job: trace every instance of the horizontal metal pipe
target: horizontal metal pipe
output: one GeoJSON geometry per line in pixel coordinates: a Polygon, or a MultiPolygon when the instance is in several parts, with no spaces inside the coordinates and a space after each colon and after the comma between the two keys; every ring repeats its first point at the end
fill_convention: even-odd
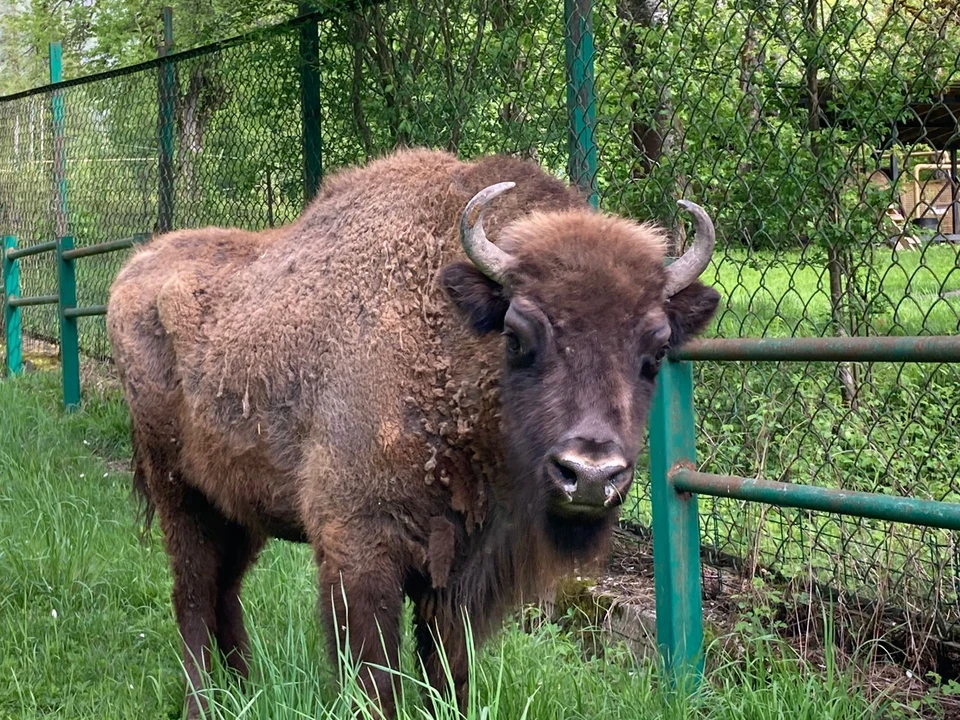
{"type": "Polygon", "coordinates": [[[136,243],[136,238],[126,238],[124,239],[111,241],[83,247],[79,247],[74,249],[63,252],[62,256],[64,260],[72,260],[78,258],[92,256],[126,249],[131,247],[136,243]]]}
{"type": "Polygon", "coordinates": [[[55,251],[58,246],[57,240],[53,240],[24,247],[10,249],[6,250],[6,256],[8,260],[15,260],[21,258],[46,252],[55,251]]]}
{"type": "Polygon", "coordinates": [[[37,87],[0,97],[0,104],[40,94],[49,94],[55,90],[104,81],[108,79],[146,72],[167,62],[182,62],[250,43],[257,42],[280,35],[290,30],[307,24],[330,20],[342,17],[345,11],[353,11],[380,4],[384,0],[344,0],[296,17],[278,24],[258,28],[247,33],[149,60],[133,65],[128,65],[59,82],[37,87]]]}
{"type": "Polygon", "coordinates": [[[8,305],[13,308],[20,307],[45,305],[54,304],[58,304],[59,300],[59,295],[44,295],[46,296],[23,297],[10,297],[8,300],[8,305]]]}
{"type": "Polygon", "coordinates": [[[960,503],[943,502],[857,491],[835,489],[698,472],[680,468],[671,473],[670,479],[676,491],[759,502],[781,507],[789,507],[960,531],[960,503]]]}
{"type": "Polygon", "coordinates": [[[701,339],[690,342],[670,355],[675,360],[720,361],[751,361],[904,362],[960,362],[960,336],[911,336],[907,337],[830,337],[701,339]]]}
{"type": "Polygon", "coordinates": [[[70,308],[64,308],[64,317],[71,318],[104,315],[106,314],[107,309],[106,305],[98,305],[92,306],[70,308]]]}

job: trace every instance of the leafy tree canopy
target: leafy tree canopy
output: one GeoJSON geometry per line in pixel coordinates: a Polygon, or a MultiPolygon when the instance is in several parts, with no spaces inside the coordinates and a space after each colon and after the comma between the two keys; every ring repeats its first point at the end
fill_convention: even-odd
{"type": "Polygon", "coordinates": [[[175,20],[175,48],[182,50],[222,39],[288,18],[297,12],[296,0],[263,0],[256,2],[245,0],[13,0],[9,3],[0,3],[0,96],[44,84],[48,81],[47,56],[48,42],[61,41],[64,45],[64,76],[71,77],[155,58],[162,36],[161,8],[171,6],[175,20]]]}

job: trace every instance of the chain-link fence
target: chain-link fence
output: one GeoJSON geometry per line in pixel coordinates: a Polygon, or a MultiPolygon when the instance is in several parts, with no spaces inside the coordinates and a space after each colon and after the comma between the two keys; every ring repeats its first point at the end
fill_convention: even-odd
{"type": "MultiPolygon", "coordinates": [[[[366,160],[403,143],[446,147],[466,157],[497,151],[518,152],[594,188],[602,208],[675,226],[682,237],[674,199],[688,196],[711,210],[718,228],[718,253],[705,278],[722,292],[725,303],[710,333],[721,336],[955,334],[960,324],[956,150],[960,145],[960,15],[954,2],[912,2],[617,0],[567,0],[566,8],[538,0],[463,0],[410,3],[391,1],[325,9],[255,35],[60,86],[65,110],[68,228],[79,247],[172,227],[225,224],[255,229],[291,221],[320,173],[366,160]]],[[[697,364],[698,450],[705,470],[958,501],[960,378],[952,365],[798,363],[697,364]]],[[[948,624],[960,620],[959,550],[949,532],[703,498],[704,542],[721,554],[859,594],[929,611],[948,624]]],[[[0,233],[16,235],[21,245],[51,239],[53,230],[50,88],[0,99],[0,233]]],[[[78,266],[79,305],[101,305],[123,253],[98,256],[78,266]]],[[[23,293],[49,294],[57,282],[50,259],[36,258],[21,266],[23,293]]],[[[102,318],[83,318],[80,347],[93,357],[109,355],[102,318]]],[[[56,310],[25,308],[24,332],[56,339],[56,310]]],[[[649,525],[649,497],[642,479],[627,522],[649,525]]]]}

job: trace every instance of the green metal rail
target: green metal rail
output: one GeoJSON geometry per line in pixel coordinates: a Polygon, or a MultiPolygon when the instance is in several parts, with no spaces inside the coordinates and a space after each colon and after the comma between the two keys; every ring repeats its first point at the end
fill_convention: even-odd
{"type": "Polygon", "coordinates": [[[55,251],[58,245],[57,241],[50,241],[39,243],[21,248],[12,247],[9,249],[5,250],[6,258],[11,261],[47,252],[55,251]]]}
{"type": "Polygon", "coordinates": [[[20,282],[19,264],[16,259],[10,257],[10,253],[16,251],[16,238],[12,235],[6,235],[3,239],[2,271],[4,290],[4,322],[6,338],[6,363],[9,373],[20,373],[22,366],[22,350],[21,346],[22,322],[20,309],[13,302],[19,300],[20,282]]]}
{"type": "Polygon", "coordinates": [[[97,305],[93,306],[67,308],[63,313],[68,317],[73,318],[80,317],[99,316],[106,315],[107,309],[107,305],[97,305]]]}
{"type": "Polygon", "coordinates": [[[675,492],[695,493],[764,503],[782,507],[788,507],[960,531],[960,504],[933,501],[875,493],[826,488],[733,476],[704,473],[677,467],[669,475],[675,492]]]}
{"type": "Polygon", "coordinates": [[[106,315],[107,305],[77,306],[74,260],[128,249],[147,240],[150,235],[143,233],[128,238],[75,248],[72,236],[63,236],[59,240],[42,242],[19,248],[15,236],[5,236],[3,246],[4,309],[7,355],[6,367],[9,374],[16,375],[22,371],[22,321],[19,308],[59,304],[61,331],[61,357],[63,366],[64,398],[65,407],[69,409],[78,406],[80,399],[79,366],[79,347],[71,348],[71,334],[77,338],[76,318],[106,315]],[[20,297],[19,259],[55,251],[58,270],[58,293],[27,297],[20,297]]]}
{"type": "MultiPolygon", "coordinates": [[[[301,26],[299,36],[299,61],[302,135],[303,184],[304,204],[309,203],[316,195],[319,189],[323,172],[323,149],[321,129],[322,114],[321,108],[320,48],[317,21],[312,21],[301,26]]],[[[300,2],[298,6],[300,16],[308,15],[311,8],[311,2],[300,2]]]]}
{"type": "Polygon", "coordinates": [[[8,297],[8,305],[14,309],[23,307],[34,306],[41,306],[59,303],[59,295],[49,295],[37,296],[22,298],[13,294],[8,297]]]}
{"type": "Polygon", "coordinates": [[[73,260],[79,258],[88,257],[128,249],[139,243],[143,242],[147,236],[144,234],[139,234],[132,237],[73,249],[63,253],[64,260],[73,260]]]}
{"type": "Polygon", "coordinates": [[[594,60],[595,52],[592,21],[592,0],[565,0],[564,6],[568,131],[569,157],[568,172],[571,179],[587,196],[594,207],[598,206],[597,178],[598,160],[598,148],[595,139],[596,111],[596,100],[594,74],[594,60]]]}
{"type": "Polygon", "coordinates": [[[661,370],[651,411],[650,436],[655,580],[658,648],[674,682],[698,683],[704,670],[698,495],[723,497],[775,505],[960,531],[960,504],[705,473],[696,471],[693,360],[782,362],[791,361],[960,362],[960,337],[899,337],[895,338],[780,338],[699,340],[672,354],[661,370]]]}
{"type": "Polygon", "coordinates": [[[57,305],[60,301],[60,294],[21,297],[19,259],[51,252],[59,252],[59,241],[48,241],[17,248],[17,238],[12,235],[6,235],[3,241],[2,270],[4,290],[4,309],[6,353],[6,366],[9,374],[16,375],[22,373],[22,325],[21,308],[50,305],[57,305]]]}
{"type": "Polygon", "coordinates": [[[158,118],[159,134],[158,179],[158,208],[157,233],[169,232],[173,226],[174,200],[174,148],[177,90],[175,67],[169,57],[173,51],[173,13],[170,7],[162,7],[163,39],[158,52],[161,63],[158,69],[158,118]]]}
{"type": "Polygon", "coordinates": [[[960,336],[918,336],[914,337],[859,337],[769,338],[705,339],[690,342],[679,351],[672,353],[671,357],[676,360],[741,361],[767,361],[775,358],[782,361],[879,362],[960,362],[960,336]]]}

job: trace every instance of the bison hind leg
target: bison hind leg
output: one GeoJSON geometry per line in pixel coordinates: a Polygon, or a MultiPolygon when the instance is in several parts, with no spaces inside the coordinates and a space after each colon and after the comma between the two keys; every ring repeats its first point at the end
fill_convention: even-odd
{"type": "Polygon", "coordinates": [[[244,622],[240,596],[243,578],[247,570],[252,566],[265,543],[265,538],[254,534],[235,523],[230,523],[225,530],[217,581],[216,620],[216,633],[217,645],[227,664],[243,678],[248,676],[249,641],[244,622]]]}
{"type": "Polygon", "coordinates": [[[243,575],[252,564],[265,541],[223,516],[202,493],[190,485],[182,473],[172,470],[162,454],[146,452],[142,458],[148,490],[154,501],[173,578],[172,603],[182,641],[184,667],[188,684],[186,701],[187,717],[191,719],[199,717],[206,704],[202,694],[210,672],[213,639],[224,656],[228,666],[244,677],[247,672],[247,635],[244,627],[239,597],[243,575]]]}
{"type": "Polygon", "coordinates": [[[135,423],[131,428],[132,461],[132,481],[131,498],[137,504],[138,512],[138,518],[142,524],[140,538],[142,542],[149,532],[155,512],[155,506],[148,488],[146,460],[143,450],[138,439],[138,433],[135,423]]]}

